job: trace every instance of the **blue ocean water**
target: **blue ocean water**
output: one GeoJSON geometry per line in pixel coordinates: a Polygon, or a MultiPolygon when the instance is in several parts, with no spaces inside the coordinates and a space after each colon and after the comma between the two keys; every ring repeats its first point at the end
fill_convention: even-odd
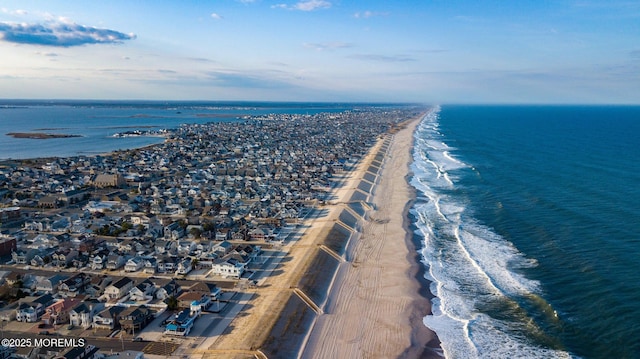
{"type": "Polygon", "coordinates": [[[419,193],[412,212],[420,235],[426,245],[422,251],[435,296],[433,314],[424,318],[425,325],[436,330],[448,358],[556,358],[571,357],[594,358],[640,358],[640,107],[594,106],[442,106],[425,117],[416,133],[412,183],[419,193]]]}

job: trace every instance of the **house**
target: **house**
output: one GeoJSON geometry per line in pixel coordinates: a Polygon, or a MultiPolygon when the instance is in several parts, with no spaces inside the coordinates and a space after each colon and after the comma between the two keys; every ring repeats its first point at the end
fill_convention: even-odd
{"type": "Polygon", "coordinates": [[[255,260],[258,255],[262,252],[261,247],[256,245],[250,245],[246,244],[248,245],[238,245],[233,248],[232,253],[236,253],[242,256],[248,256],[250,261],[255,260]]]}
{"type": "Polygon", "coordinates": [[[171,335],[185,336],[188,335],[193,326],[194,323],[197,316],[191,316],[191,308],[186,308],[178,313],[171,322],[166,325],[164,334],[171,335]]]}
{"type": "Polygon", "coordinates": [[[214,260],[212,266],[212,274],[221,276],[225,278],[240,278],[244,272],[245,268],[245,264],[232,258],[223,257],[214,260]]]}
{"type": "Polygon", "coordinates": [[[36,249],[30,249],[26,250],[20,249],[18,249],[12,252],[12,258],[15,264],[29,264],[32,258],[33,259],[36,255],[40,254],[40,251],[36,249]]]}
{"type": "Polygon", "coordinates": [[[134,287],[129,291],[129,299],[135,301],[140,301],[149,300],[153,299],[153,296],[156,290],[155,285],[148,279],[146,279],[134,287]]]}
{"type": "Polygon", "coordinates": [[[36,322],[44,310],[44,307],[33,303],[21,302],[16,309],[16,320],[20,322],[36,322]]]}
{"type": "Polygon", "coordinates": [[[120,174],[98,174],[92,182],[94,186],[98,188],[115,187],[120,187],[126,184],[124,177],[120,174]]]}
{"type": "Polygon", "coordinates": [[[127,277],[123,277],[123,278],[110,285],[105,288],[105,295],[108,299],[112,300],[116,300],[121,298],[125,296],[132,288],[134,283],[131,279],[127,277]]]}
{"type": "Polygon", "coordinates": [[[40,280],[36,283],[36,291],[50,294],[54,294],[57,292],[59,284],[64,280],[65,280],[69,277],[61,274],[57,274],[49,278],[44,278],[40,280]]]}
{"type": "Polygon", "coordinates": [[[144,262],[142,258],[138,257],[134,257],[129,259],[126,263],[124,268],[125,272],[134,272],[138,271],[143,268],[144,264],[144,262]]]}
{"type": "Polygon", "coordinates": [[[212,301],[209,293],[203,293],[196,291],[185,291],[177,297],[178,303],[178,308],[190,308],[195,301],[201,309],[206,309],[210,305],[212,301]]]}
{"type": "Polygon", "coordinates": [[[85,288],[85,294],[92,298],[99,298],[104,292],[107,286],[112,283],[113,279],[109,276],[104,275],[100,277],[96,275],[92,277],[91,283],[85,288]]]}
{"type": "Polygon", "coordinates": [[[74,250],[57,250],[51,255],[52,265],[56,266],[60,268],[66,268],[71,266],[73,259],[78,256],[78,252],[74,250]]]}
{"type": "Polygon", "coordinates": [[[80,327],[86,329],[92,326],[94,316],[104,308],[104,304],[97,302],[82,302],[77,305],[70,310],[69,315],[69,323],[75,327],[80,327]]]}
{"type": "Polygon", "coordinates": [[[210,251],[213,246],[211,241],[207,240],[201,240],[196,246],[196,251],[202,254],[202,253],[206,253],[210,251]]]}
{"type": "Polygon", "coordinates": [[[182,290],[180,286],[172,279],[171,281],[170,281],[166,284],[162,286],[156,291],[155,296],[156,298],[161,300],[165,300],[170,297],[178,297],[178,296],[182,290]]]}
{"type": "Polygon", "coordinates": [[[195,250],[197,246],[196,245],[193,241],[185,240],[180,240],[177,245],[177,249],[178,253],[183,254],[187,254],[191,253],[195,250]]]}
{"type": "Polygon", "coordinates": [[[30,264],[31,266],[36,267],[43,267],[45,264],[45,262],[43,258],[39,255],[36,255],[31,259],[30,264]]]}
{"type": "Polygon", "coordinates": [[[89,256],[84,254],[80,254],[74,258],[71,263],[71,264],[74,268],[79,269],[85,267],[89,265],[89,256]]]}
{"type": "Polygon", "coordinates": [[[116,270],[124,266],[126,262],[126,259],[122,256],[118,254],[111,254],[110,256],[109,254],[107,261],[106,268],[110,270],[116,270]]]}
{"type": "Polygon", "coordinates": [[[90,261],[90,265],[92,270],[100,270],[104,269],[108,260],[108,257],[104,255],[95,255],[90,261]]]}
{"type": "Polygon", "coordinates": [[[227,241],[223,241],[223,242],[216,244],[212,249],[212,251],[218,255],[220,257],[222,257],[230,253],[233,248],[233,244],[227,241]]]}
{"type": "Polygon", "coordinates": [[[262,228],[257,227],[249,231],[249,235],[252,241],[263,241],[266,239],[267,235],[266,231],[262,228]]]}
{"type": "Polygon", "coordinates": [[[54,208],[58,208],[61,203],[61,202],[57,197],[51,196],[43,196],[45,197],[41,197],[38,201],[38,207],[43,208],[53,209],[54,208]]]}
{"type": "Polygon", "coordinates": [[[149,257],[144,259],[144,261],[143,272],[147,274],[152,274],[156,273],[157,267],[157,259],[154,257],[149,257]]]}
{"type": "Polygon", "coordinates": [[[196,282],[188,288],[185,291],[198,293],[202,295],[208,296],[212,300],[216,300],[222,292],[220,286],[219,288],[216,284],[204,282],[196,282]]]}
{"type": "Polygon", "coordinates": [[[81,303],[81,300],[73,298],[64,298],[66,299],[61,299],[50,305],[46,308],[45,312],[42,316],[42,322],[47,325],[51,325],[53,326],[58,325],[65,324],[69,323],[69,313],[73,307],[81,303]]]}
{"type": "Polygon", "coordinates": [[[79,295],[84,293],[84,290],[88,285],[91,281],[91,276],[88,274],[80,272],[71,277],[62,281],[59,285],[58,290],[58,294],[63,297],[75,297],[79,295]]]}
{"type": "Polygon", "coordinates": [[[53,297],[49,294],[45,294],[30,301],[26,300],[21,301],[16,309],[16,320],[24,322],[36,322],[41,315],[44,314],[46,308],[54,302],[53,297]]]}
{"type": "Polygon", "coordinates": [[[185,275],[189,273],[192,269],[192,261],[190,258],[186,257],[179,261],[175,273],[177,275],[185,275]]]}
{"type": "Polygon", "coordinates": [[[120,313],[124,311],[127,308],[123,306],[112,306],[105,309],[94,315],[92,327],[98,329],[108,329],[113,330],[120,326],[119,325],[120,313]]]}
{"type": "Polygon", "coordinates": [[[126,309],[120,313],[120,323],[122,330],[128,333],[132,334],[139,333],[147,324],[153,320],[153,315],[150,309],[144,305],[139,306],[132,306],[126,309]]]}
{"type": "Polygon", "coordinates": [[[167,239],[173,240],[177,240],[185,236],[185,231],[180,222],[174,222],[164,227],[164,238],[167,239]]]}
{"type": "MultiPolygon", "coordinates": [[[[0,310],[0,321],[4,321],[9,322],[15,319],[16,319],[17,308],[19,304],[18,303],[14,303],[10,305],[1,309],[0,310]]],[[[2,324],[1,322],[0,325],[2,324]]]]}
{"type": "Polygon", "coordinates": [[[155,243],[154,249],[157,254],[164,254],[176,249],[176,242],[171,240],[157,239],[155,243]]]}
{"type": "Polygon", "coordinates": [[[179,257],[175,257],[171,256],[173,257],[165,257],[161,259],[162,261],[162,267],[159,262],[158,269],[159,271],[172,273],[170,272],[175,272],[178,266],[179,261],[179,257]]]}
{"type": "Polygon", "coordinates": [[[222,228],[217,230],[216,229],[215,238],[216,240],[223,241],[227,240],[231,238],[231,232],[229,228],[222,228]]]}

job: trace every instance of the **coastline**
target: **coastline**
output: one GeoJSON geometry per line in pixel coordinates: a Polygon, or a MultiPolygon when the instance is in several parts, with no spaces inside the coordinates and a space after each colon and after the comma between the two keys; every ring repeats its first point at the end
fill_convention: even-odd
{"type": "MultiPolygon", "coordinates": [[[[428,292],[428,283],[420,279],[421,266],[418,253],[412,245],[408,214],[415,193],[408,183],[413,133],[424,114],[414,117],[395,125],[387,132],[379,135],[374,143],[351,170],[341,175],[332,187],[329,199],[316,208],[303,222],[301,237],[275,249],[274,259],[270,266],[272,274],[263,278],[257,286],[243,289],[237,295],[237,309],[243,311],[228,317],[229,325],[197,346],[186,343],[179,351],[193,356],[214,354],[251,353],[260,357],[291,357],[309,355],[327,356],[312,349],[318,338],[317,330],[324,328],[327,318],[338,318],[345,325],[359,325],[364,332],[362,336],[368,345],[389,347],[379,352],[383,357],[398,356],[416,357],[429,352],[425,345],[434,341],[435,335],[422,324],[422,317],[430,310],[429,300],[423,291],[428,292]],[[346,293],[347,302],[358,296],[358,305],[347,315],[340,315],[345,303],[340,295],[346,287],[357,288],[357,292],[346,293]],[[351,283],[359,283],[364,276],[380,285],[360,289],[351,283]],[[361,318],[361,309],[379,316],[360,322],[354,319],[361,318]],[[380,333],[377,325],[383,325],[388,330],[380,333]]],[[[149,144],[137,148],[108,152],[106,156],[118,157],[162,144],[149,144]]],[[[338,357],[353,357],[350,345],[338,352],[338,357]]],[[[29,161],[46,161],[45,157],[38,159],[29,161]]],[[[356,356],[366,355],[361,350],[356,356]]],[[[365,349],[378,352],[377,348],[365,349]]]]}
{"type": "MultiPolygon", "coordinates": [[[[415,189],[407,182],[411,175],[409,167],[412,160],[413,136],[416,128],[424,116],[404,122],[395,134],[384,136],[391,138],[371,198],[374,208],[365,219],[353,246],[352,261],[338,269],[333,287],[327,297],[327,312],[319,316],[310,333],[301,358],[351,357],[376,357],[441,358],[437,335],[423,324],[423,317],[431,313],[429,282],[424,277],[424,269],[417,249],[423,245],[414,237],[409,216],[409,211],[415,199],[415,189]]],[[[364,172],[357,172],[352,175],[357,179],[364,177],[364,172]]],[[[370,151],[374,153],[381,147],[381,141],[370,151]]]]}

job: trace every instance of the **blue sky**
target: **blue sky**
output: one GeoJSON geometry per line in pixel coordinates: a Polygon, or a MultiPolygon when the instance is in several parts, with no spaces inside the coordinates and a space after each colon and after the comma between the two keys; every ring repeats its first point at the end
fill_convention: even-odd
{"type": "Polygon", "coordinates": [[[604,1],[471,1],[441,0],[381,1],[311,0],[123,1],[117,0],[86,2],[53,0],[41,1],[18,0],[0,2],[0,98],[133,99],[174,100],[347,101],[453,103],[625,103],[640,104],[640,1],[604,1]]]}

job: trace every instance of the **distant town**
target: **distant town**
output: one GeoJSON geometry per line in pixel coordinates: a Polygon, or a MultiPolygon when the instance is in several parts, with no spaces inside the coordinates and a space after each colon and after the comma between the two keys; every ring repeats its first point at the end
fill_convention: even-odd
{"type": "MultiPolygon", "coordinates": [[[[102,155],[3,161],[0,165],[0,319],[3,338],[82,338],[87,345],[57,348],[39,348],[11,345],[3,347],[0,358],[70,357],[109,358],[107,351],[152,356],[179,355],[185,346],[209,348],[209,338],[231,329],[229,323],[245,303],[244,290],[260,290],[260,283],[271,274],[280,259],[278,250],[302,234],[304,221],[331,200],[331,192],[377,140],[400,123],[419,114],[419,109],[408,108],[376,108],[310,115],[285,114],[243,117],[241,121],[188,125],[149,134],[167,137],[163,144],[102,155]]],[[[121,136],[146,135],[146,131],[131,131],[121,136]]]]}

